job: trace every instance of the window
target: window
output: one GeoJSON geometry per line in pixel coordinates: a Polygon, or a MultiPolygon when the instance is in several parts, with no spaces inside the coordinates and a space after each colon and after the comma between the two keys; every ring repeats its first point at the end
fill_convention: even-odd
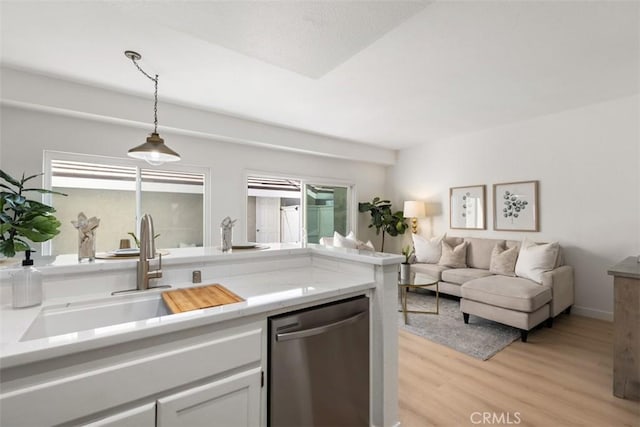
{"type": "Polygon", "coordinates": [[[207,185],[210,175],[208,169],[182,166],[160,167],[139,166],[137,161],[133,160],[53,152],[46,152],[45,159],[47,174],[45,184],[54,190],[66,193],[68,197],[52,195],[49,201],[57,210],[56,215],[61,222],[60,234],[48,244],[43,245],[43,253],[54,255],[77,252],[77,232],[71,223],[81,211],[89,217],[96,216],[101,220],[97,230],[96,245],[98,252],[105,252],[118,248],[120,240],[128,238],[134,243],[128,232],[137,233],[137,225],[143,213],[150,213],[154,220],[155,232],[159,235],[156,241],[157,246],[163,248],[209,245],[206,215],[207,185]]]}
{"type": "Polygon", "coordinates": [[[257,175],[248,175],[247,180],[247,240],[262,243],[274,242],[289,243],[300,242],[304,237],[308,243],[318,243],[321,237],[332,237],[335,230],[345,236],[355,225],[353,203],[352,204],[353,185],[332,183],[320,184],[324,179],[306,179],[257,175]]]}

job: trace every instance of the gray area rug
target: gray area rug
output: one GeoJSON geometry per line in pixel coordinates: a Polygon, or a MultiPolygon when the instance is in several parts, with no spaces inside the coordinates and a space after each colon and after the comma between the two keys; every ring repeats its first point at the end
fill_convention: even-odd
{"type": "MultiPolygon", "coordinates": [[[[462,314],[459,309],[459,300],[444,297],[440,296],[439,315],[431,314],[408,313],[408,324],[404,324],[402,311],[398,313],[398,323],[400,327],[410,332],[463,353],[482,360],[487,360],[513,342],[521,337],[518,329],[474,316],[470,316],[469,324],[464,324],[462,314]]],[[[408,310],[435,310],[435,293],[426,293],[408,292],[408,310]]]]}

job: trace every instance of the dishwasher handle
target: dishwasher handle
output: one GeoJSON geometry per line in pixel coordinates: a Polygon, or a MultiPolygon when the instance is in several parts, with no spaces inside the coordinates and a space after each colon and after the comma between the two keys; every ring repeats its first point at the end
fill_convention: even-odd
{"type": "Polygon", "coordinates": [[[338,328],[357,322],[368,315],[368,311],[363,311],[345,319],[336,322],[313,328],[293,332],[283,333],[276,333],[276,341],[283,341],[304,338],[325,333],[338,328]]]}

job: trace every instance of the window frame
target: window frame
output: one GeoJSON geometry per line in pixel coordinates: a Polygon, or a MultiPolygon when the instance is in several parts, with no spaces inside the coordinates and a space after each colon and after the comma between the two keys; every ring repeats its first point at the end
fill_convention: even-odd
{"type": "MultiPolygon", "coordinates": [[[[204,175],[203,192],[203,247],[211,246],[212,237],[211,219],[212,215],[211,192],[211,168],[197,165],[168,163],[157,166],[151,165],[140,160],[121,157],[113,157],[100,155],[49,150],[44,150],[43,157],[43,188],[51,190],[52,176],[52,160],[58,160],[109,164],[107,165],[136,167],[136,196],[136,223],[138,228],[142,214],[141,209],[142,183],[141,176],[141,169],[163,170],[168,171],[198,173],[204,175]]],[[[52,248],[51,240],[42,243],[41,251],[43,256],[51,256],[52,248]]],[[[42,203],[51,205],[53,197],[49,194],[42,194],[42,203]]]]}
{"type": "Polygon", "coordinates": [[[302,242],[306,245],[308,227],[307,225],[306,186],[310,184],[322,186],[330,186],[343,187],[347,188],[347,203],[348,207],[347,218],[347,232],[352,231],[357,234],[358,221],[357,195],[356,184],[351,181],[332,178],[307,175],[303,175],[245,169],[243,182],[244,188],[244,211],[245,239],[248,234],[248,225],[247,221],[248,215],[248,179],[250,176],[270,178],[289,179],[300,181],[301,186],[300,190],[301,210],[301,222],[304,232],[302,238],[302,242]]]}

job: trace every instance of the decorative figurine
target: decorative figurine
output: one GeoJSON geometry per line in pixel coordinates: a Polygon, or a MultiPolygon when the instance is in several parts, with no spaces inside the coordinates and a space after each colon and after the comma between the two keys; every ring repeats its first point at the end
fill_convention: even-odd
{"type": "Polygon", "coordinates": [[[80,263],[83,259],[87,259],[92,263],[95,259],[96,252],[95,239],[95,231],[101,221],[95,217],[87,218],[85,214],[82,212],[78,214],[78,221],[70,221],[78,231],[78,260],[80,263]]]}
{"type": "Polygon", "coordinates": [[[236,220],[233,220],[228,216],[223,219],[221,226],[221,248],[222,252],[228,252],[232,247],[232,230],[234,223],[235,225],[236,220]]]}

